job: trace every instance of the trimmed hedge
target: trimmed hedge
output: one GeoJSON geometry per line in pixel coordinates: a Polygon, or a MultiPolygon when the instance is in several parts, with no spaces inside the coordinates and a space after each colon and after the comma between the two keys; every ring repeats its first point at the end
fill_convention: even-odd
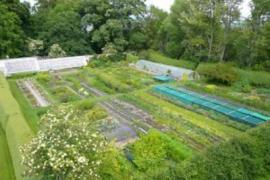
{"type": "Polygon", "coordinates": [[[16,179],[22,179],[22,174],[24,170],[24,168],[21,163],[21,159],[19,147],[29,142],[33,136],[33,132],[32,131],[28,125],[21,112],[18,104],[12,95],[7,81],[1,73],[0,75],[0,100],[3,111],[4,111],[8,118],[8,120],[4,122],[1,122],[2,126],[4,124],[6,125],[2,128],[5,132],[9,148],[13,163],[16,176],[16,179]]]}

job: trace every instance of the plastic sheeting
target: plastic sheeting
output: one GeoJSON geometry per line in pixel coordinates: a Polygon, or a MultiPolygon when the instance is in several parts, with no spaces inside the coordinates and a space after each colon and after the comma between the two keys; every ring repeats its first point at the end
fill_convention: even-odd
{"type": "Polygon", "coordinates": [[[171,78],[180,80],[184,78],[186,78],[190,80],[194,79],[195,72],[191,70],[183,68],[181,68],[173,66],[166,65],[145,60],[139,60],[135,65],[135,67],[139,70],[144,71],[157,76],[170,76],[171,78]]]}

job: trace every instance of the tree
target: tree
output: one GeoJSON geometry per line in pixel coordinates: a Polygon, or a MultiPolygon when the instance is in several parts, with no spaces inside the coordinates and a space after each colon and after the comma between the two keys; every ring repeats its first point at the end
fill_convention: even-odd
{"type": "Polygon", "coordinates": [[[221,39],[220,56],[219,60],[223,62],[226,51],[227,46],[229,42],[233,40],[233,39],[229,38],[231,37],[230,35],[232,31],[234,23],[235,23],[238,21],[239,21],[240,14],[240,10],[239,6],[241,5],[242,1],[243,0],[225,0],[222,9],[222,22],[224,27],[223,31],[223,35],[221,39]]]}
{"type": "Polygon", "coordinates": [[[2,58],[23,56],[25,47],[24,46],[25,38],[24,33],[21,27],[21,22],[19,18],[14,12],[10,12],[7,6],[3,4],[5,3],[0,2],[0,57],[2,58]]]}
{"type": "Polygon", "coordinates": [[[29,39],[28,42],[28,48],[30,52],[34,55],[40,55],[42,50],[44,49],[44,45],[43,41],[39,40],[29,39]]]}
{"type": "Polygon", "coordinates": [[[82,2],[81,9],[83,15],[82,22],[84,28],[89,30],[88,32],[88,36],[91,40],[93,48],[97,52],[101,52],[102,48],[106,46],[106,44],[113,44],[118,51],[123,51],[127,48],[129,43],[128,40],[130,36],[132,31],[138,22],[144,12],[145,5],[143,0],[124,0],[126,1],[118,0],[86,0],[82,2]]]}
{"type": "Polygon", "coordinates": [[[44,13],[44,15],[42,10],[40,15],[46,17],[43,17],[45,22],[43,22],[42,27],[38,33],[38,38],[44,41],[45,49],[48,54],[48,52],[50,47],[54,44],[59,44],[66,54],[70,56],[75,55],[87,54],[92,52],[91,46],[89,44],[86,39],[85,33],[82,30],[80,13],[78,11],[79,1],[74,2],[67,0],[65,0],[58,3],[54,8],[49,10],[48,13],[44,13]]]}
{"type": "Polygon", "coordinates": [[[84,117],[79,115],[80,113],[73,106],[67,105],[63,105],[51,110],[41,118],[41,129],[36,138],[35,138],[28,144],[22,147],[23,160],[22,161],[26,168],[25,173],[26,176],[39,176],[43,179],[96,179],[100,178],[98,173],[102,163],[102,154],[106,151],[107,144],[102,136],[92,128],[91,124],[84,117]]]}
{"type": "Polygon", "coordinates": [[[160,33],[161,28],[165,19],[168,17],[168,13],[167,13],[160,9],[154,6],[151,6],[147,13],[146,17],[145,17],[143,22],[144,30],[146,37],[148,41],[149,46],[153,48],[158,50],[162,50],[163,49],[162,46],[164,46],[160,43],[162,43],[161,38],[162,40],[162,36],[160,33]]]}
{"type": "Polygon", "coordinates": [[[56,44],[53,44],[50,48],[49,53],[49,57],[52,58],[62,57],[66,56],[66,52],[62,49],[60,45],[56,44]]]}

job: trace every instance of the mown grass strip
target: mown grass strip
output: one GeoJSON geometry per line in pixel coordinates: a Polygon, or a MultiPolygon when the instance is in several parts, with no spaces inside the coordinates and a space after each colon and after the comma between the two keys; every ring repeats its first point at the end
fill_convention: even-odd
{"type": "Polygon", "coordinates": [[[17,80],[11,80],[7,81],[9,82],[10,89],[13,96],[17,101],[20,106],[21,112],[23,113],[24,117],[26,120],[29,126],[34,133],[37,133],[38,129],[38,124],[39,118],[36,113],[36,110],[32,107],[30,103],[23,94],[17,86],[16,81],[17,80]]]}

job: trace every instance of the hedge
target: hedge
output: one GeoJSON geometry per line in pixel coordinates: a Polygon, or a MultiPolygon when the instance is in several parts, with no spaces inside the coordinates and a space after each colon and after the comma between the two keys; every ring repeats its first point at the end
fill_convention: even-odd
{"type": "Polygon", "coordinates": [[[12,95],[7,81],[1,73],[0,76],[0,100],[2,108],[6,115],[7,115],[8,119],[6,122],[1,122],[2,125],[4,125],[3,129],[6,135],[8,145],[13,163],[16,179],[23,179],[22,174],[24,170],[24,168],[21,163],[21,159],[19,147],[24,144],[29,142],[33,136],[33,132],[32,131],[25,120],[23,115],[20,110],[20,108],[18,104],[12,95]]]}

